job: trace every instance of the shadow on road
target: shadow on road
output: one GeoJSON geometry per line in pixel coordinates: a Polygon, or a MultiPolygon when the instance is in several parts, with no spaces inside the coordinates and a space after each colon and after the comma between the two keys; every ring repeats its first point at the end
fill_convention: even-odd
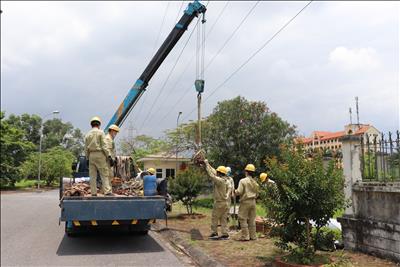
{"type": "Polygon", "coordinates": [[[131,235],[126,233],[110,232],[99,233],[94,233],[86,234],[74,237],[69,237],[65,235],[61,241],[56,253],[60,256],[77,255],[86,255],[109,254],[140,253],[153,252],[160,252],[164,250],[151,235],[131,235]]]}

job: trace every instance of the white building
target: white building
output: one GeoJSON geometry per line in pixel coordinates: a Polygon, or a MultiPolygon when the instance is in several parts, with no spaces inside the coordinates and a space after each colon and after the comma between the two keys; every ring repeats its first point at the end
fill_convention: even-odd
{"type": "Polygon", "coordinates": [[[190,158],[182,157],[176,157],[176,154],[172,153],[164,152],[147,156],[138,160],[138,162],[142,162],[145,170],[149,168],[156,168],[156,177],[159,178],[175,177],[176,170],[185,170],[191,160],[190,158]]]}

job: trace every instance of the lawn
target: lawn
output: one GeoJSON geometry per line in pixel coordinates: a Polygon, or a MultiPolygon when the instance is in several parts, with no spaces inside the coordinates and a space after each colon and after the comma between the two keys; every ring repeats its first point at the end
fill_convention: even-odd
{"type": "MultiPolygon", "coordinates": [[[[1,189],[10,189],[15,190],[15,189],[19,190],[26,189],[32,189],[37,187],[37,180],[21,179],[23,180],[20,180],[15,183],[15,188],[11,188],[5,187],[1,189]]],[[[40,182],[40,187],[43,188],[47,187],[46,185],[46,181],[42,180],[40,182]]],[[[53,182],[50,187],[58,187],[59,183],[57,179],[56,181],[53,182]]]]}
{"type": "MultiPolygon", "coordinates": [[[[179,236],[189,243],[198,247],[206,253],[226,266],[270,266],[275,257],[283,254],[274,244],[275,239],[270,237],[260,237],[257,241],[243,242],[239,242],[232,239],[216,241],[206,239],[210,233],[211,210],[209,207],[209,200],[202,200],[201,203],[205,203],[204,206],[194,206],[193,212],[202,215],[190,216],[185,215],[187,209],[180,203],[174,203],[172,212],[168,213],[168,226],[171,230],[175,230],[179,236]],[[190,233],[191,229],[197,229],[201,234],[204,240],[195,240],[190,233]]],[[[357,267],[367,267],[384,266],[382,267],[396,266],[394,263],[364,254],[347,251],[336,251],[331,253],[323,252],[319,252],[319,254],[327,254],[338,263],[332,266],[338,266],[348,267],[352,266],[357,267]]],[[[265,213],[264,207],[257,205],[257,215],[263,216],[265,213]]],[[[237,233],[233,228],[230,232],[231,237],[237,233]]],[[[229,224],[231,227],[235,224],[231,220],[229,224]]],[[[161,225],[165,222],[160,221],[161,225]]]]}

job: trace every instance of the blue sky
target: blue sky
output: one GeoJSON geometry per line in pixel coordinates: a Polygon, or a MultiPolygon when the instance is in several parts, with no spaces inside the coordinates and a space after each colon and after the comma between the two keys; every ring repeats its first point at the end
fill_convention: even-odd
{"type": "MultiPolygon", "coordinates": [[[[73,2],[19,2],[5,1],[1,5],[1,105],[7,113],[33,113],[44,115],[56,109],[61,111],[60,117],[85,131],[89,129],[88,120],[98,114],[107,123],[132,85],[142,72],[154,53],[174,25],[182,2],[73,2]],[[167,11],[158,42],[156,41],[165,11],[167,11]]],[[[372,124],[382,131],[399,130],[399,3],[393,2],[314,2],[252,60],[203,104],[204,116],[208,115],[219,101],[241,95],[251,100],[265,101],[271,110],[298,127],[299,134],[308,135],[314,130],[339,131],[349,122],[349,106],[355,111],[355,96],[359,97],[361,122],[372,124]]],[[[196,118],[196,114],[187,115],[196,105],[196,95],[193,85],[195,78],[195,33],[189,41],[176,68],[157,101],[148,120],[144,120],[195,24],[193,23],[152,79],[147,91],[122,127],[122,135],[143,133],[158,136],[175,125],[178,112],[182,110],[185,121],[196,118]],[[186,93],[186,97],[176,106],[172,105],[186,93]]],[[[289,19],[297,13],[307,2],[280,2],[260,2],[232,39],[205,71],[205,98],[289,19]]],[[[205,62],[208,63],[255,2],[230,2],[207,37],[205,62]]],[[[210,29],[227,2],[209,2],[206,29],[210,29]]]]}

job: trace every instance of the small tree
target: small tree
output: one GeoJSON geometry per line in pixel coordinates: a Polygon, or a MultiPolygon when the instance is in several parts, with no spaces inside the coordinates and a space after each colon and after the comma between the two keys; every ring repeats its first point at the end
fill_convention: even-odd
{"type": "MultiPolygon", "coordinates": [[[[71,166],[74,159],[74,155],[69,151],[61,147],[56,147],[49,150],[48,152],[42,153],[42,158],[41,177],[46,181],[46,185],[49,186],[53,183],[55,179],[66,176],[70,176],[72,172],[71,166]]],[[[39,155],[38,153],[33,153],[23,164],[20,169],[21,173],[25,178],[30,179],[36,179],[38,173],[39,155]]]]}
{"type": "Polygon", "coordinates": [[[277,245],[281,248],[290,252],[290,256],[303,264],[310,263],[314,257],[315,253],[314,241],[311,235],[311,219],[316,223],[317,230],[326,224],[336,211],[345,207],[344,184],[344,178],[341,170],[335,167],[334,161],[332,161],[324,168],[322,155],[317,155],[309,159],[301,148],[296,149],[283,148],[282,159],[280,162],[275,158],[268,159],[266,162],[270,170],[270,174],[274,179],[276,183],[276,187],[273,191],[267,187],[268,192],[265,194],[264,203],[269,213],[276,221],[277,225],[281,225],[275,229],[279,238],[277,245]]]}
{"type": "Polygon", "coordinates": [[[194,167],[189,167],[186,171],[178,172],[175,179],[169,179],[169,191],[175,200],[182,202],[185,206],[188,214],[192,214],[193,212],[192,208],[193,202],[198,195],[199,195],[201,191],[204,187],[206,182],[204,172],[194,167]]]}

